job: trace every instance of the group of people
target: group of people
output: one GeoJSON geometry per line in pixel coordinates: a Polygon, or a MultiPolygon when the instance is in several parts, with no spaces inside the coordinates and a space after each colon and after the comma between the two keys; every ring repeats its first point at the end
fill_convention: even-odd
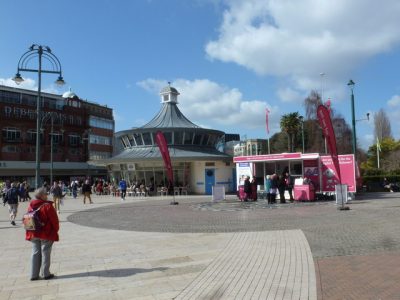
{"type": "Polygon", "coordinates": [[[244,181],[243,192],[244,190],[244,197],[240,200],[245,202],[252,201],[257,201],[257,184],[256,179],[254,176],[250,182],[250,176],[247,176],[244,181]]]}
{"type": "MultiPolygon", "coordinates": [[[[268,204],[276,203],[277,195],[279,196],[280,203],[286,203],[285,192],[288,191],[289,197],[288,201],[292,202],[294,201],[293,194],[294,179],[288,172],[284,172],[283,174],[278,176],[277,174],[267,175],[265,179],[264,183],[268,204]]],[[[241,201],[257,201],[257,182],[254,176],[250,182],[250,176],[247,176],[244,181],[243,188],[244,193],[244,197],[240,197],[241,201]]]]}
{"type": "Polygon", "coordinates": [[[285,191],[288,191],[289,197],[289,201],[292,202],[294,201],[293,194],[294,178],[287,172],[286,172],[278,176],[277,174],[267,175],[265,181],[265,190],[267,194],[267,200],[269,204],[276,203],[277,194],[279,194],[280,203],[286,203],[285,195],[285,191]]]}

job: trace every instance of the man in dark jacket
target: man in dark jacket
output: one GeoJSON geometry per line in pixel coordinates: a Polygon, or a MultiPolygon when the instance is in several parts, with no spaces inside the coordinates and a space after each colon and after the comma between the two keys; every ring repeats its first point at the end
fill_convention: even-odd
{"type": "Polygon", "coordinates": [[[15,226],[16,225],[15,221],[18,209],[18,190],[16,186],[16,183],[12,183],[10,188],[5,190],[4,202],[4,206],[6,202],[7,203],[9,208],[10,220],[11,224],[15,226]]]}

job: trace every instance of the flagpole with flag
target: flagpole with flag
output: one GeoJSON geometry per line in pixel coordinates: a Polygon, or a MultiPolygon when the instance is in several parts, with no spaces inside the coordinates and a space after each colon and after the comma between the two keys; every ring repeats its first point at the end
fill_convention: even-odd
{"type": "Polygon", "coordinates": [[[266,128],[267,136],[268,150],[268,154],[270,154],[270,145],[269,130],[269,115],[270,111],[267,107],[266,110],[266,128]]]}
{"type": "Polygon", "coordinates": [[[380,166],[380,159],[379,152],[381,152],[381,147],[378,136],[377,138],[376,148],[377,150],[377,167],[379,170],[380,166]]]}

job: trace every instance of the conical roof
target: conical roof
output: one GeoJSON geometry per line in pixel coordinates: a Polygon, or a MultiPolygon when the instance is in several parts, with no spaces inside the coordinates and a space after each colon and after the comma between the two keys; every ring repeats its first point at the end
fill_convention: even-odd
{"type": "Polygon", "coordinates": [[[163,105],[157,115],[149,122],[140,128],[201,128],[201,127],[193,123],[188,119],[184,116],[177,106],[177,104],[173,102],[167,102],[162,104],[163,105]]]}

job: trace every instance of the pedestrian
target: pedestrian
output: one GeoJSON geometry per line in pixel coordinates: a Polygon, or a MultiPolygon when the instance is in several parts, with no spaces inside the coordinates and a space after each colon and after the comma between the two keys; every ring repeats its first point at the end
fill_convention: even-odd
{"type": "Polygon", "coordinates": [[[265,190],[267,197],[267,201],[269,205],[271,202],[271,191],[270,193],[271,185],[271,177],[270,175],[266,175],[265,184],[265,190]]]}
{"type": "Polygon", "coordinates": [[[26,186],[25,182],[22,182],[19,187],[19,192],[20,202],[25,202],[27,200],[26,193],[26,186]]]}
{"type": "Polygon", "coordinates": [[[251,199],[251,189],[250,176],[247,176],[244,182],[244,192],[245,196],[244,201],[247,202],[250,197],[251,199]]]}
{"type": "Polygon", "coordinates": [[[40,279],[39,274],[42,269],[41,275],[46,281],[55,277],[50,271],[50,267],[51,261],[50,262],[52,247],[54,242],[59,240],[58,232],[59,230],[59,220],[52,201],[47,200],[48,195],[46,189],[42,187],[36,190],[34,195],[34,199],[29,202],[28,208],[28,212],[39,209],[39,219],[44,225],[37,231],[26,231],[26,240],[31,241],[32,243],[31,270],[31,275],[30,279],[31,281],[40,279]]]}
{"type": "Polygon", "coordinates": [[[31,187],[30,187],[29,183],[25,182],[25,190],[27,201],[31,200],[31,198],[29,194],[30,190],[31,187]]]}
{"type": "Polygon", "coordinates": [[[19,205],[18,199],[19,195],[17,187],[17,183],[13,182],[10,187],[6,189],[3,202],[3,207],[6,203],[8,204],[9,212],[10,223],[14,226],[16,225],[15,221],[18,210],[18,203],[19,205]]]}
{"type": "Polygon", "coordinates": [[[271,180],[271,186],[270,191],[271,203],[276,203],[276,196],[278,188],[278,178],[277,174],[273,174],[271,180]]]}
{"type": "Polygon", "coordinates": [[[251,183],[250,181],[251,189],[251,197],[252,201],[257,201],[257,184],[256,179],[257,178],[253,177],[251,183]]]}
{"type": "Polygon", "coordinates": [[[72,181],[71,187],[72,191],[72,195],[75,200],[77,197],[78,189],[79,185],[78,187],[78,181],[76,180],[74,181],[72,181]]]}
{"type": "Polygon", "coordinates": [[[60,209],[61,199],[63,195],[62,192],[62,190],[57,181],[54,181],[53,185],[50,189],[50,194],[52,195],[53,199],[53,204],[58,214],[60,213],[60,209]]]}
{"type": "Polygon", "coordinates": [[[125,199],[127,187],[127,184],[125,180],[123,179],[121,179],[119,183],[119,187],[121,191],[121,201],[124,201],[125,199]]]}
{"type": "Polygon", "coordinates": [[[89,180],[86,180],[84,184],[82,186],[82,192],[84,196],[83,201],[84,205],[86,202],[86,198],[88,198],[90,204],[92,204],[93,203],[91,197],[91,185],[89,184],[89,180]]]}
{"type": "Polygon", "coordinates": [[[289,194],[290,202],[292,202],[294,201],[293,194],[293,190],[294,180],[293,176],[291,176],[287,171],[285,175],[285,180],[286,190],[287,190],[289,194]]]}
{"type": "Polygon", "coordinates": [[[284,175],[280,175],[278,181],[278,188],[280,200],[280,203],[285,203],[285,190],[286,188],[285,179],[284,175]]]}

